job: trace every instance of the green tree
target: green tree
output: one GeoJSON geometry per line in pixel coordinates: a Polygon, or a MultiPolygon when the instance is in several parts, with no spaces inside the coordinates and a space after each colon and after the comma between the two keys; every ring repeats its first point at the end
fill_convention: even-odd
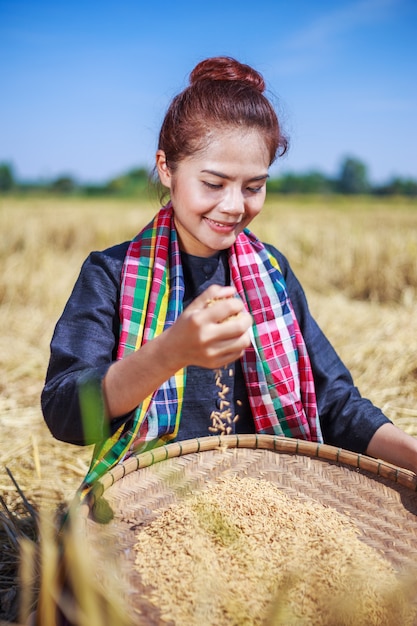
{"type": "Polygon", "coordinates": [[[15,184],[13,173],[12,169],[10,165],[6,163],[0,163],[0,192],[5,192],[9,191],[14,188],[15,184]]]}
{"type": "Polygon", "coordinates": [[[413,197],[417,197],[417,181],[412,179],[394,178],[387,184],[380,187],[376,188],[375,193],[378,195],[399,195],[413,197]]]}
{"type": "Polygon", "coordinates": [[[51,190],[56,193],[63,194],[71,194],[76,190],[77,186],[74,180],[69,176],[61,176],[51,183],[51,190]]]}
{"type": "Polygon", "coordinates": [[[144,168],[135,168],[125,174],[110,180],[105,187],[105,191],[111,194],[131,196],[140,195],[144,193],[149,188],[149,172],[144,168]]]}
{"type": "Polygon", "coordinates": [[[370,192],[370,185],[368,179],[367,168],[365,164],[361,161],[352,157],[347,157],[342,163],[340,173],[338,180],[338,188],[342,193],[351,194],[364,194],[370,192]]]}
{"type": "Polygon", "coordinates": [[[320,194],[324,193],[328,193],[332,191],[332,182],[323,174],[317,171],[313,171],[305,174],[299,174],[287,173],[280,177],[269,180],[267,184],[268,193],[308,193],[312,194],[316,193],[320,194]]]}

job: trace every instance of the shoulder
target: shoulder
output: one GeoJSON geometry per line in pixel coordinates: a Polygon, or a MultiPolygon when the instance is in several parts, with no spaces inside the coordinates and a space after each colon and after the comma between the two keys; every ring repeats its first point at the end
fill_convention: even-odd
{"type": "Polygon", "coordinates": [[[300,323],[308,319],[310,316],[309,308],[304,289],[294,272],[286,256],[271,244],[265,243],[263,244],[270,254],[274,256],[278,262],[280,269],[285,281],[287,291],[293,306],[297,318],[300,323]]]}
{"type": "Polygon", "coordinates": [[[271,244],[263,242],[263,244],[267,251],[277,260],[282,274],[286,280],[288,276],[292,271],[289,262],[286,256],[275,247],[271,244]]]}
{"type": "Polygon", "coordinates": [[[86,273],[103,274],[107,275],[110,279],[114,278],[119,282],[124,260],[130,243],[131,242],[127,241],[100,251],[92,251],[84,261],[81,271],[81,275],[86,273]]]}
{"type": "Polygon", "coordinates": [[[121,273],[125,256],[130,242],[124,242],[100,251],[92,251],[83,262],[66,308],[70,307],[81,307],[81,303],[86,301],[90,307],[94,300],[106,298],[112,301],[116,301],[120,290],[121,273]]]}
{"type": "Polygon", "coordinates": [[[87,258],[85,262],[94,262],[103,265],[118,266],[122,267],[129,246],[131,241],[126,241],[100,251],[92,251],[87,258]]]}

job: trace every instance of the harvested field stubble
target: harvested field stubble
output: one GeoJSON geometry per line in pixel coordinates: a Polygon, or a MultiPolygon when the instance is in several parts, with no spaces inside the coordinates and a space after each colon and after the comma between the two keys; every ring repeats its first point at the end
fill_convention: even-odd
{"type": "Polygon", "coordinates": [[[296,202],[284,199],[266,204],[256,228],[259,237],[275,244],[288,256],[294,269],[301,279],[302,284],[310,291],[327,294],[335,290],[350,299],[393,304],[415,302],[417,297],[417,200],[396,199],[382,200],[367,198],[337,198],[331,197],[296,202]]]}
{"type": "MultiPolygon", "coordinates": [[[[362,393],[384,409],[388,417],[411,434],[417,434],[417,201],[346,198],[279,198],[268,201],[263,212],[252,225],[255,233],[284,252],[305,288],[314,315],[350,369],[362,393]]],[[[70,500],[86,471],[91,454],[91,448],[81,449],[53,440],[42,419],[39,400],[49,356],[49,344],[56,321],[62,310],[85,258],[92,249],[100,249],[133,237],[157,210],[157,202],[106,199],[92,200],[73,198],[24,198],[0,197],[0,321],[3,332],[0,337],[0,490],[8,507],[19,512],[20,499],[4,468],[9,467],[28,499],[35,504],[54,509],[59,503],[70,500]]]]}

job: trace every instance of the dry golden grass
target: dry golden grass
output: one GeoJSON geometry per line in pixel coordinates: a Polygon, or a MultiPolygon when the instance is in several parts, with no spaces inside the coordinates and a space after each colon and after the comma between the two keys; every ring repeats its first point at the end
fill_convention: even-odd
{"type": "Polygon", "coordinates": [[[349,298],[384,303],[410,303],[417,298],[417,202],[404,199],[381,200],[370,198],[325,197],[319,199],[281,200],[267,204],[256,227],[257,232],[263,239],[276,243],[282,251],[288,255],[303,284],[313,291],[325,294],[335,289],[349,298]]]}
{"type": "Polygon", "coordinates": [[[39,523],[39,540],[37,545],[26,539],[21,541],[21,557],[20,577],[22,593],[19,610],[21,623],[33,626],[57,626],[63,623],[63,615],[72,624],[79,626],[133,626],[122,600],[121,582],[118,578],[116,569],[108,568],[99,580],[96,574],[91,546],[88,545],[83,524],[79,518],[74,517],[58,539],[49,515],[42,512],[39,523]],[[33,622],[33,608],[37,604],[36,623],[33,622]]]}
{"type": "MultiPolygon", "coordinates": [[[[313,313],[350,369],[362,393],[384,409],[387,415],[411,434],[417,435],[417,201],[302,197],[275,199],[269,202],[252,227],[261,238],[275,245],[287,255],[306,290],[313,313]]],[[[84,259],[92,249],[100,249],[131,237],[148,221],[158,208],[156,200],[145,203],[133,200],[25,199],[0,197],[0,256],[2,271],[0,282],[0,421],[1,434],[0,463],[0,490],[7,505],[13,510],[18,509],[20,500],[5,468],[9,468],[30,501],[52,510],[60,503],[70,500],[87,469],[92,449],[77,448],[53,440],[42,420],[39,400],[49,356],[49,343],[55,323],[63,308],[84,259]]]]}

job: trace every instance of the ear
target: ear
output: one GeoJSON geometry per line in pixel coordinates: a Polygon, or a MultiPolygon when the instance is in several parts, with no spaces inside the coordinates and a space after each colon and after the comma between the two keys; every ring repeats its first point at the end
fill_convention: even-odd
{"type": "Polygon", "coordinates": [[[168,187],[166,188],[171,188],[172,180],[172,175],[168,165],[165,153],[163,150],[157,150],[156,155],[156,166],[160,180],[163,186],[168,187]]]}

